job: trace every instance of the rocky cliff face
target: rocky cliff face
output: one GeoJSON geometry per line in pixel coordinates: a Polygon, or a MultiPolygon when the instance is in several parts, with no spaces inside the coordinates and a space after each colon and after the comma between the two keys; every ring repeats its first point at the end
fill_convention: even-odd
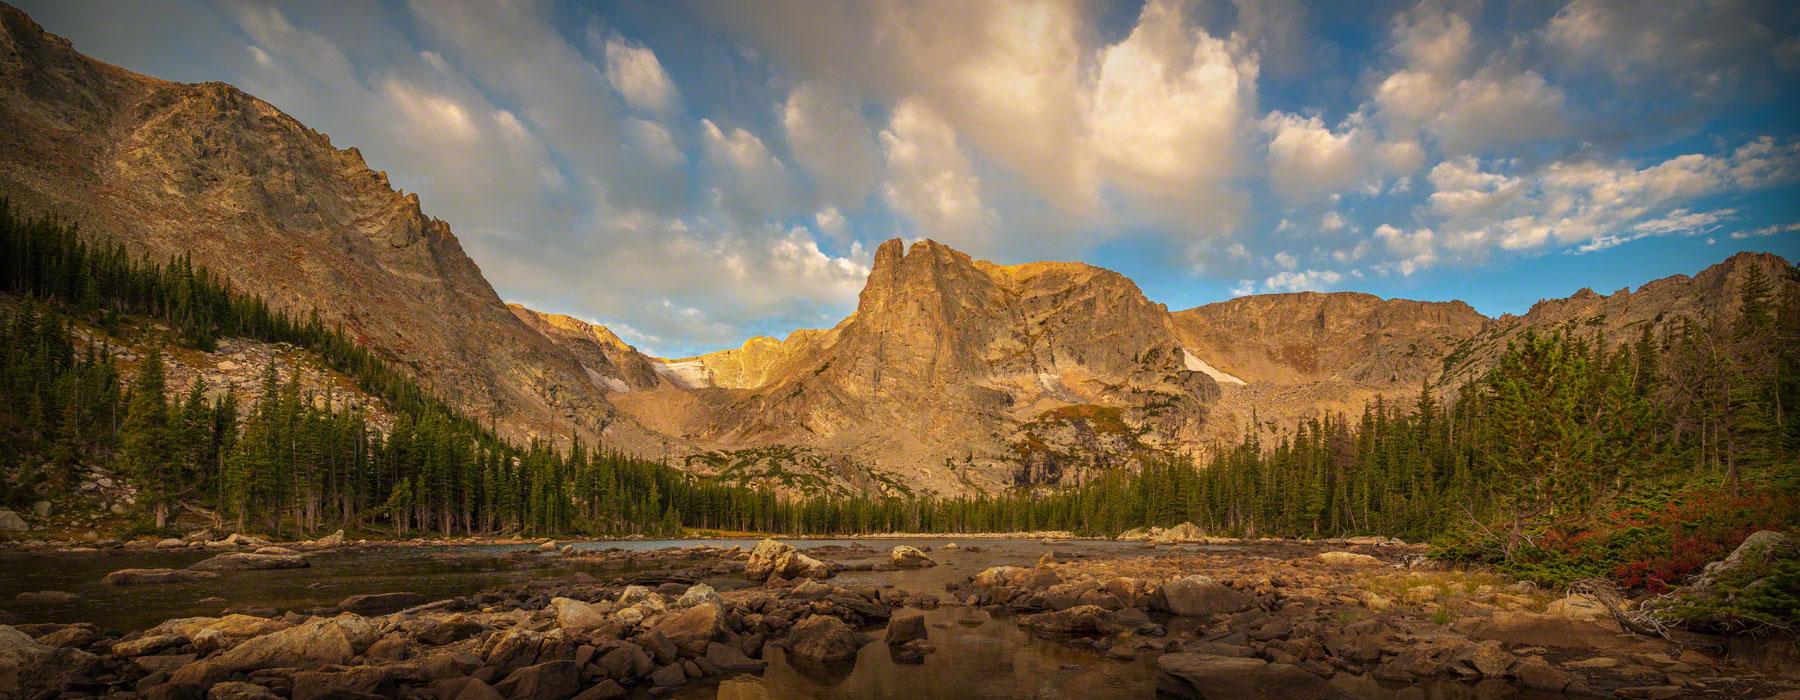
{"type": "Polygon", "coordinates": [[[144,77],[85,57],[11,6],[0,5],[0,193],[26,212],[55,212],[158,258],[184,253],[283,309],[320,316],[415,372],[425,386],[479,416],[496,418],[503,431],[516,436],[599,437],[653,452],[662,444],[616,412],[577,359],[508,311],[444,222],[425,216],[417,196],[399,193],[352,148],[343,150],[267,103],[223,83],[181,84],[144,77]]]}
{"type": "Polygon", "coordinates": [[[829,331],[797,331],[785,340],[754,339],[738,349],[664,363],[673,387],[623,400],[620,405],[648,425],[725,448],[749,448],[784,442],[840,451],[924,488],[948,492],[1017,484],[1070,484],[1094,469],[1116,466],[1113,458],[1091,459],[1087,451],[1178,445],[1200,434],[1208,403],[1219,395],[1215,379],[1188,366],[1165,307],[1148,301],[1133,283],[1115,272],[1077,263],[1034,263],[1007,267],[976,260],[933,241],[920,242],[908,250],[896,239],[879,247],[856,313],[829,331]],[[1129,434],[1124,442],[1091,441],[1098,423],[1107,435],[1129,434]],[[1086,411],[1064,412],[1048,424],[1037,419],[1070,406],[1093,407],[1086,411]]]}

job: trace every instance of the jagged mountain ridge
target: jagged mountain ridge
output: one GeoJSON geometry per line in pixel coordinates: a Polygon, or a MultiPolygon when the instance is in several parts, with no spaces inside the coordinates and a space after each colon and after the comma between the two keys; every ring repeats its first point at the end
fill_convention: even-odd
{"type": "Polygon", "coordinates": [[[65,216],[157,259],[184,254],[285,310],[311,312],[412,370],[423,385],[477,416],[494,419],[502,433],[521,438],[603,437],[632,449],[658,453],[665,441],[642,430],[610,406],[575,358],[509,312],[445,223],[424,214],[417,196],[398,192],[352,148],[342,150],[273,106],[224,83],[182,84],[142,76],[83,56],[65,39],[49,34],[18,9],[0,3],[0,192],[22,210],[65,216]]]}
{"type": "Polygon", "coordinates": [[[87,58],[10,6],[0,5],[0,191],[25,211],[58,212],[158,257],[185,253],[284,309],[313,311],[412,371],[428,387],[515,437],[581,437],[723,477],[740,477],[796,493],[882,491],[955,493],[1030,485],[1068,485],[1163,452],[1203,451],[1212,439],[1236,437],[1253,415],[1274,426],[1325,411],[1354,410],[1377,396],[1408,397],[1424,386],[1445,387],[1480,372],[1523,328],[1573,324],[1623,340],[1645,321],[1713,315],[1735,307],[1735,288],[1751,265],[1779,274],[1775,255],[1739,254],[1692,277],[1676,276],[1603,297],[1586,289],[1567,299],[1543,301],[1525,315],[1487,318],[1461,302],[1420,302],[1344,292],[1246,297],[1171,313],[1118,273],[1078,263],[995,265],[930,241],[881,245],[855,312],[830,329],[798,329],[782,339],[753,338],[740,347],[677,360],[644,356],[602,326],[502,303],[445,223],[425,215],[417,197],[397,192],[352,149],[343,149],[264,102],[221,83],[186,85],[146,77],[87,58]]]}

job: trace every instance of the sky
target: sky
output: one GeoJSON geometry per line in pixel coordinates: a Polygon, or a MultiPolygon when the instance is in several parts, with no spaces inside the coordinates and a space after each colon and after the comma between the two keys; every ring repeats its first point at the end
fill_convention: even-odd
{"type": "Polygon", "coordinates": [[[503,299],[604,324],[650,354],[676,358],[738,345],[748,337],[833,325],[852,310],[881,240],[931,238],[1002,265],[1046,259],[1087,261],[1131,276],[1150,298],[1178,310],[1251,293],[1355,290],[1396,298],[1467,301],[1484,314],[1523,313],[1536,301],[1591,287],[1603,293],[1701,269],[1745,249],[1800,259],[1800,3],[1738,1],[1305,2],[1276,0],[1082,2],[989,0],[499,2],[412,0],[269,3],[246,0],[11,0],[87,55],[162,79],[231,82],[363,156],[451,228],[503,299]]]}

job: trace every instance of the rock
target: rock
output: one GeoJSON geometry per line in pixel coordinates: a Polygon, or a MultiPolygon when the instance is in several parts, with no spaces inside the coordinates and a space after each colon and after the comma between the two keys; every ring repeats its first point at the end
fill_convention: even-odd
{"type": "Polygon", "coordinates": [[[1326,681],[1293,665],[1270,663],[1261,659],[1215,656],[1190,653],[1163,654],[1157,661],[1158,671],[1157,690],[1159,694],[1187,700],[1302,700],[1345,697],[1326,681]]]}
{"type": "Polygon", "coordinates": [[[1020,621],[1021,625],[1038,630],[1062,634],[1089,634],[1106,635],[1126,630],[1125,626],[1116,621],[1111,612],[1097,606],[1085,605],[1062,610],[1042,613],[1025,617],[1020,621]]]}
{"type": "Polygon", "coordinates": [[[18,602],[26,604],[65,604],[80,601],[82,597],[73,593],[61,591],[38,591],[20,593],[15,598],[18,602]]]}
{"type": "Polygon", "coordinates": [[[665,688],[679,686],[686,683],[688,676],[680,664],[667,664],[656,668],[648,677],[654,686],[665,688]]]}
{"type": "Polygon", "coordinates": [[[279,696],[263,686],[245,682],[223,682],[211,686],[206,692],[206,700],[279,700],[279,696]]]}
{"type": "Polygon", "coordinates": [[[388,670],[380,667],[362,666],[340,671],[300,671],[292,675],[293,688],[291,696],[292,700],[329,700],[347,695],[357,694],[390,697],[394,695],[396,688],[388,670]]]}
{"type": "Polygon", "coordinates": [[[887,624],[885,642],[891,646],[897,646],[916,639],[924,639],[928,637],[923,614],[914,613],[892,617],[887,624]]]}
{"type": "Polygon", "coordinates": [[[855,658],[862,646],[868,641],[835,616],[815,615],[794,625],[789,631],[785,647],[789,655],[817,661],[835,661],[855,658]]]}
{"type": "Polygon", "coordinates": [[[203,629],[190,636],[190,640],[199,655],[208,655],[227,648],[233,643],[222,631],[211,629],[203,629]]]}
{"type": "Polygon", "coordinates": [[[227,670],[244,672],[268,668],[315,669],[323,665],[347,663],[355,653],[353,641],[368,633],[367,624],[358,619],[352,622],[345,618],[315,619],[304,624],[252,638],[210,660],[227,670]]]}
{"type": "Polygon", "coordinates": [[[606,679],[575,696],[574,700],[616,700],[627,695],[626,689],[617,682],[611,679],[606,679]]]}
{"type": "Polygon", "coordinates": [[[1522,685],[1529,688],[1562,692],[1576,681],[1567,673],[1552,666],[1541,657],[1527,656],[1516,662],[1511,670],[1512,676],[1522,685]]]}
{"type": "Polygon", "coordinates": [[[84,647],[98,637],[91,625],[70,625],[54,632],[37,637],[36,642],[53,647],[70,647],[77,648],[84,647]]]}
{"type": "Polygon", "coordinates": [[[890,556],[890,563],[895,566],[905,568],[919,568],[935,566],[936,562],[925,555],[925,553],[914,547],[903,545],[897,545],[892,550],[890,556]]]}
{"type": "Polygon", "coordinates": [[[1463,648],[1453,659],[1452,664],[1462,675],[1486,678],[1502,678],[1516,661],[1515,657],[1504,650],[1499,642],[1486,641],[1463,648]]]}
{"type": "Polygon", "coordinates": [[[27,531],[30,527],[18,514],[9,509],[0,509],[0,531],[27,531]]]}
{"type": "Polygon", "coordinates": [[[41,519],[50,517],[54,511],[54,506],[50,501],[44,500],[34,501],[31,507],[34,516],[41,519]]]}
{"type": "Polygon", "coordinates": [[[154,654],[171,649],[176,649],[189,642],[187,637],[177,634],[159,634],[142,636],[137,639],[127,642],[120,642],[113,645],[112,654],[122,657],[134,657],[154,654]]]}
{"type": "Polygon", "coordinates": [[[1442,591],[1435,585],[1425,584],[1408,589],[1401,598],[1409,604],[1423,604],[1435,601],[1442,591]]]}
{"type": "Polygon", "coordinates": [[[481,632],[485,627],[463,615],[459,614],[440,620],[430,629],[418,634],[418,638],[425,643],[438,646],[450,644],[475,635],[481,632]]]}
{"type": "Polygon", "coordinates": [[[556,660],[573,660],[574,647],[558,628],[546,634],[516,627],[491,635],[482,643],[481,654],[488,666],[495,668],[497,674],[508,674],[520,668],[556,660]]]}
{"type": "Polygon", "coordinates": [[[682,656],[691,658],[703,655],[712,641],[722,628],[722,623],[719,608],[711,604],[701,604],[688,609],[680,614],[657,625],[652,631],[660,634],[674,644],[682,656]]]}
{"type": "Polygon", "coordinates": [[[1682,686],[1668,685],[1666,686],[1648,686],[1626,687],[1619,688],[1615,690],[1616,697],[1644,700],[1669,700],[1679,697],[1683,692],[1682,686]]]}
{"type": "Polygon", "coordinates": [[[396,632],[383,637],[368,648],[364,656],[371,662],[395,662],[402,661],[406,658],[407,650],[407,640],[401,633],[396,632]]]}
{"type": "Polygon", "coordinates": [[[329,547],[341,546],[345,540],[345,533],[341,528],[330,535],[314,540],[310,543],[316,546],[329,547]]]}
{"type": "Polygon", "coordinates": [[[648,654],[635,644],[625,643],[600,657],[599,665],[613,678],[622,680],[642,677],[654,671],[655,664],[648,654]]]}
{"type": "Polygon", "coordinates": [[[789,597],[802,600],[816,600],[825,598],[834,594],[837,589],[832,586],[812,580],[805,580],[790,590],[789,597]]]}
{"type": "Polygon", "coordinates": [[[299,553],[294,550],[285,547],[275,546],[266,546],[257,548],[253,553],[260,554],[289,555],[295,555],[299,553]]]}
{"type": "Polygon", "coordinates": [[[234,533],[221,541],[222,544],[236,546],[259,547],[266,546],[270,544],[268,540],[240,533],[234,533]]]}
{"type": "Polygon", "coordinates": [[[722,610],[727,607],[725,602],[712,586],[705,583],[696,583],[688,588],[676,602],[675,607],[683,609],[703,604],[710,604],[722,610]]]}
{"type": "Polygon", "coordinates": [[[556,615],[558,626],[571,631],[588,631],[600,628],[609,622],[606,611],[595,605],[564,597],[552,598],[548,609],[556,615]]]}
{"type": "Polygon", "coordinates": [[[1453,625],[1457,631],[1473,639],[1498,641],[1502,643],[1565,648],[1590,649],[1611,646],[1618,633],[1616,626],[1609,629],[1601,624],[1520,611],[1499,610],[1486,617],[1465,618],[1453,625]]]}
{"type": "Polygon", "coordinates": [[[1328,565],[1345,568],[1376,566],[1380,566],[1382,561],[1372,556],[1349,552],[1333,551],[1318,554],[1316,558],[1328,565]]]}
{"type": "Polygon", "coordinates": [[[308,568],[311,564],[302,557],[294,555],[243,553],[225,553],[189,566],[189,570],[202,571],[227,571],[308,568]]]}
{"type": "Polygon", "coordinates": [[[1152,598],[1152,605],[1155,609],[1179,615],[1191,616],[1240,612],[1253,606],[1254,600],[1247,595],[1202,576],[1195,575],[1167,582],[1158,587],[1152,598]]]}
{"type": "Polygon", "coordinates": [[[1006,585],[1015,585],[1015,581],[1021,578],[1026,574],[1027,570],[1016,566],[995,566],[982,571],[973,578],[972,584],[978,587],[987,588],[1006,585]]]}
{"type": "Polygon", "coordinates": [[[160,549],[171,549],[185,547],[188,543],[179,538],[166,538],[156,542],[156,547],[160,549]]]}
{"type": "Polygon", "coordinates": [[[790,579],[797,578],[810,578],[819,579],[831,577],[830,567],[822,562],[800,553],[793,547],[772,539],[764,539],[755,547],[746,563],[746,577],[754,581],[762,581],[774,576],[790,579]]]}
{"type": "Polygon", "coordinates": [[[201,579],[220,578],[220,574],[215,574],[209,570],[165,569],[120,569],[105,576],[104,581],[118,587],[143,583],[187,583],[201,579]]]}
{"type": "Polygon", "coordinates": [[[340,602],[337,607],[340,611],[366,616],[376,616],[392,613],[429,602],[426,596],[409,592],[395,592],[391,593],[362,594],[351,596],[340,602]]]}
{"type": "Polygon", "coordinates": [[[1158,544],[1169,543],[1194,542],[1204,541],[1207,536],[1202,529],[1190,522],[1184,522],[1180,524],[1160,531],[1156,531],[1150,536],[1150,540],[1158,544]]]}
{"type": "Polygon", "coordinates": [[[557,660],[516,669],[503,680],[494,685],[494,690],[508,700],[566,700],[581,690],[579,667],[571,660],[557,660]]]}
{"type": "Polygon", "coordinates": [[[760,670],[766,666],[768,662],[751,659],[739,650],[729,645],[713,642],[708,645],[704,658],[714,666],[725,672],[739,672],[760,670]]]}
{"type": "Polygon", "coordinates": [[[1560,599],[1553,601],[1546,607],[1545,614],[1575,620],[1585,621],[1611,618],[1610,614],[1602,605],[1588,597],[1572,594],[1560,599]]]}

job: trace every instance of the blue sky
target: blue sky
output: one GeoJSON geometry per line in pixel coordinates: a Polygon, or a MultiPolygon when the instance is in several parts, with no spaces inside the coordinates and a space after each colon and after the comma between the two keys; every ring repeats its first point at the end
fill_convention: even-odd
{"type": "Polygon", "coordinates": [[[1193,2],[626,2],[608,3],[383,1],[272,4],[235,0],[20,1],[43,26],[95,57],[166,80],[232,82],[363,155],[451,227],[504,299],[609,325],[650,353],[679,357],[835,322],[853,309],[875,246],[887,238],[933,238],[997,263],[1075,259],[1121,271],[1174,310],[1252,293],[1349,290],[1416,299],[1464,299],[1486,314],[1521,313],[1537,300],[1591,287],[1605,293],[1673,274],[1691,274],[1740,250],[1800,254],[1800,5],[1783,2],[1298,2],[1291,0],[1197,0],[1193,2]]]}

